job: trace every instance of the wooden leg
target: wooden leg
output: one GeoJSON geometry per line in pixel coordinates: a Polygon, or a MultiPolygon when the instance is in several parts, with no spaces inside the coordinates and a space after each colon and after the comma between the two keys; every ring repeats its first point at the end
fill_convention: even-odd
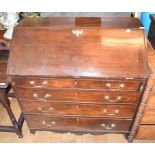
{"type": "Polygon", "coordinates": [[[0,101],[5,109],[5,103],[3,102],[4,100],[4,96],[5,90],[4,89],[0,89],[0,101]]]}
{"type": "MultiPolygon", "coordinates": [[[[24,123],[24,118],[22,114],[21,115],[18,122],[16,120],[15,116],[14,116],[10,107],[10,102],[7,96],[6,91],[5,89],[0,89],[0,100],[3,106],[5,107],[8,114],[13,125],[14,132],[21,138],[23,137],[21,129],[22,127],[23,121],[24,123]]],[[[4,127],[0,127],[4,130],[0,130],[3,131],[6,129],[6,132],[10,131],[8,130],[7,131],[7,127],[3,128],[4,127]]],[[[8,129],[10,129],[10,127],[8,127],[8,129]]]]}
{"type": "Polygon", "coordinates": [[[125,139],[129,142],[127,143],[132,143],[133,139],[132,137],[129,137],[129,133],[125,133],[127,134],[124,134],[125,139]]]}
{"type": "Polygon", "coordinates": [[[7,95],[11,89],[11,85],[9,84],[7,88],[5,89],[6,93],[7,95]]]}
{"type": "Polygon", "coordinates": [[[8,97],[15,98],[16,98],[15,93],[11,92],[10,94],[11,86],[12,85],[8,85],[7,90],[6,88],[6,93],[8,97]]]}
{"type": "Polygon", "coordinates": [[[125,139],[128,140],[128,135],[130,134],[126,133],[128,134],[124,134],[125,139]]]}
{"type": "Polygon", "coordinates": [[[34,135],[35,135],[35,130],[32,130],[31,128],[30,133],[34,135]]]}
{"type": "Polygon", "coordinates": [[[21,114],[18,120],[18,124],[19,128],[22,128],[24,121],[24,117],[22,113],[21,114]]]}
{"type": "Polygon", "coordinates": [[[130,136],[128,138],[128,143],[132,143],[133,142],[133,138],[134,137],[130,136]]]}

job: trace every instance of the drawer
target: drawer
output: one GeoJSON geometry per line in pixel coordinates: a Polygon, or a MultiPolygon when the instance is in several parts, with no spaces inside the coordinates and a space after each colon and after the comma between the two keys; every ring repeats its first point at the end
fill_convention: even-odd
{"type": "Polygon", "coordinates": [[[103,131],[107,132],[116,131],[128,132],[131,125],[132,120],[118,120],[98,118],[89,118],[71,117],[50,117],[42,116],[30,115],[26,115],[26,120],[30,129],[40,129],[45,130],[52,129],[72,131],[103,131]]]}
{"type": "Polygon", "coordinates": [[[144,113],[143,118],[142,116],[141,124],[155,124],[155,110],[146,110],[144,113]]]}
{"type": "Polygon", "coordinates": [[[16,92],[17,97],[21,100],[25,100],[40,101],[56,101],[54,100],[59,101],[74,101],[76,98],[76,94],[74,90],[55,90],[51,89],[53,90],[45,89],[29,89],[19,88],[21,89],[17,89],[16,92]]]}
{"type": "Polygon", "coordinates": [[[39,88],[69,88],[94,89],[109,90],[124,91],[122,90],[138,91],[143,85],[143,81],[124,81],[120,80],[114,81],[101,80],[89,79],[57,79],[39,78],[18,78],[16,79],[17,83],[17,86],[22,87],[39,88]]]}
{"type": "Polygon", "coordinates": [[[22,102],[21,104],[23,112],[26,114],[33,114],[42,115],[40,114],[47,115],[58,115],[65,116],[63,115],[70,116],[82,116],[101,117],[118,117],[129,118],[133,118],[135,112],[136,106],[120,105],[105,105],[97,104],[99,105],[87,104],[81,104],[59,103],[52,103],[46,102],[48,103],[40,102],[22,102]]]}
{"type": "Polygon", "coordinates": [[[155,140],[155,125],[140,125],[136,136],[135,139],[152,140],[155,140]]]}
{"type": "Polygon", "coordinates": [[[119,80],[115,81],[111,80],[110,81],[108,80],[109,81],[103,80],[80,80],[78,81],[77,82],[77,88],[81,88],[96,89],[108,90],[123,91],[125,90],[130,91],[139,91],[142,87],[140,86],[143,86],[143,82],[141,81],[127,81],[119,80]]]}
{"type": "Polygon", "coordinates": [[[140,95],[140,93],[132,92],[118,92],[100,91],[89,91],[67,90],[61,90],[37,89],[27,89],[21,88],[16,90],[17,97],[22,100],[26,100],[45,101],[67,101],[86,102],[98,102],[117,103],[137,103],[140,95]]]}
{"type": "Polygon", "coordinates": [[[138,102],[138,101],[140,94],[141,93],[131,92],[112,92],[112,91],[110,92],[106,91],[102,92],[92,91],[79,91],[77,97],[78,99],[77,100],[81,102],[96,102],[113,103],[134,103],[138,102]]]}
{"type": "Polygon", "coordinates": [[[73,79],[56,79],[40,78],[16,78],[16,82],[18,87],[23,87],[38,88],[74,88],[75,86],[75,80],[73,79]]]}

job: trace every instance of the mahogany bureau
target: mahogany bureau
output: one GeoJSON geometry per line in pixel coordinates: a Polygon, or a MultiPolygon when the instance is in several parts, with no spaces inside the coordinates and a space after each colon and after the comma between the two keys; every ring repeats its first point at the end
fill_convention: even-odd
{"type": "Polygon", "coordinates": [[[11,51],[7,72],[27,123],[31,133],[40,130],[47,130],[55,132],[72,132],[77,134],[90,133],[94,134],[117,133],[122,133],[128,136],[143,94],[149,73],[148,73],[146,49],[146,42],[144,29],[140,27],[139,21],[133,18],[59,18],[49,18],[25,19],[15,28],[13,36],[11,51]]]}

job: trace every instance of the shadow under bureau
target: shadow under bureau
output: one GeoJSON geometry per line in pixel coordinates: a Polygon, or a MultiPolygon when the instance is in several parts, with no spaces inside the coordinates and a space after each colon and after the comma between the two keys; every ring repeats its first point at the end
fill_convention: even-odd
{"type": "Polygon", "coordinates": [[[143,29],[139,28],[139,20],[132,18],[117,18],[40,18],[36,19],[25,19],[14,29],[10,58],[9,56],[8,72],[10,79],[25,118],[31,133],[33,133],[38,130],[48,130],[56,132],[72,132],[77,134],[90,133],[94,134],[115,133],[121,133],[128,136],[144,91],[148,76],[146,49],[145,33],[143,29]]]}

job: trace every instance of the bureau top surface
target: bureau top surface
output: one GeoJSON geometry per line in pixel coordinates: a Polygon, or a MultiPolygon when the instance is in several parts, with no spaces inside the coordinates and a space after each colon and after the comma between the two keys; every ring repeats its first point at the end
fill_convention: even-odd
{"type": "Polygon", "coordinates": [[[7,73],[10,75],[29,76],[39,76],[62,77],[78,77],[109,78],[107,77],[116,78],[145,78],[148,76],[148,72],[144,30],[139,28],[141,25],[138,20],[129,18],[59,18],[45,18],[25,19],[15,28],[11,48],[11,53],[9,59],[8,69],[7,73]]]}
{"type": "Polygon", "coordinates": [[[120,28],[130,28],[128,27],[134,28],[138,28],[142,26],[141,22],[137,19],[136,18],[120,17],[103,17],[105,18],[97,17],[59,17],[53,17],[51,18],[25,18],[18,26],[18,28],[40,28],[38,27],[43,28],[47,27],[54,28],[62,28],[77,27],[75,28],[84,27],[91,27],[97,28],[95,27],[108,28],[112,27],[111,28],[115,27],[120,28]]]}

